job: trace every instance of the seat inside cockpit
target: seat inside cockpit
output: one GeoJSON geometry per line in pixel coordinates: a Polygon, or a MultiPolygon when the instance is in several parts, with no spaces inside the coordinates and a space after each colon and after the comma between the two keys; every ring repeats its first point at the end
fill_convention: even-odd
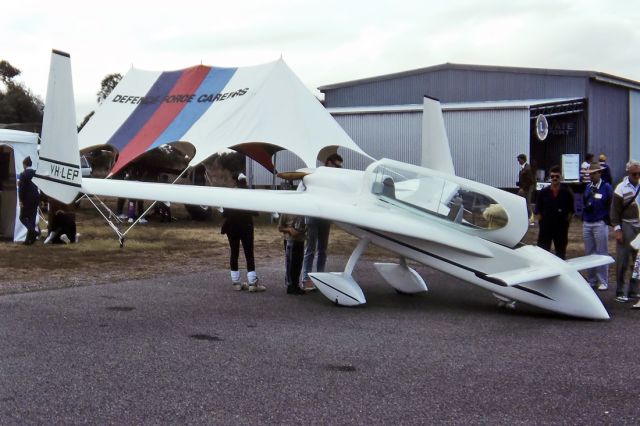
{"type": "Polygon", "coordinates": [[[395,184],[392,177],[387,176],[382,179],[382,181],[375,181],[372,189],[372,193],[390,198],[395,198],[395,184]]]}

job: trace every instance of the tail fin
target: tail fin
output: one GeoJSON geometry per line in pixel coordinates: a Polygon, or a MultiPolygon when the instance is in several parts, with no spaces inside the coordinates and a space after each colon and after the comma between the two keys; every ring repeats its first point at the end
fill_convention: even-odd
{"type": "Polygon", "coordinates": [[[440,102],[436,99],[430,98],[425,95],[423,104],[422,143],[422,166],[435,170],[455,175],[455,172],[450,149],[443,118],[441,106],[440,102]]]}
{"type": "Polygon", "coordinates": [[[53,49],[52,54],[42,130],[42,140],[39,153],[38,167],[35,175],[34,182],[45,194],[65,203],[71,203],[80,192],[82,181],[80,165],[80,157],[75,116],[75,107],[70,59],[70,55],[53,49]]]}

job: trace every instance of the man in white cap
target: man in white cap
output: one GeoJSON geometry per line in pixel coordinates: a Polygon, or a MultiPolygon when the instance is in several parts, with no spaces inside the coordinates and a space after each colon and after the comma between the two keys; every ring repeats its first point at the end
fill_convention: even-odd
{"type": "Polygon", "coordinates": [[[607,156],[603,153],[602,152],[599,156],[599,163],[602,169],[601,173],[601,177],[603,181],[608,183],[613,186],[613,182],[610,168],[606,161],[607,161],[607,156]]]}
{"type": "MultiPolygon", "coordinates": [[[[595,162],[590,164],[588,171],[590,175],[590,181],[587,185],[583,193],[583,237],[586,255],[598,254],[599,255],[608,255],[608,230],[609,212],[613,191],[611,185],[604,181],[601,177],[602,168],[599,163],[595,162]]],[[[600,291],[604,291],[608,289],[608,265],[605,265],[587,270],[587,280],[591,287],[600,291]]]]}

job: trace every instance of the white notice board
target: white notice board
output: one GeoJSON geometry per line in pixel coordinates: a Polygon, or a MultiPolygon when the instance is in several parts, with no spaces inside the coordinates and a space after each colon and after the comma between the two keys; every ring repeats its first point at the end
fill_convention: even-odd
{"type": "Polygon", "coordinates": [[[578,181],[580,177],[580,165],[579,154],[562,154],[562,169],[563,177],[565,181],[578,181]]]}

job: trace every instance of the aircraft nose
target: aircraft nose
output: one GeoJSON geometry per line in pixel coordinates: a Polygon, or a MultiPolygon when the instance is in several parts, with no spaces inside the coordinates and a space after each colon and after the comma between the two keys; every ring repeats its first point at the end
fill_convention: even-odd
{"type": "Polygon", "coordinates": [[[596,320],[607,320],[611,318],[600,300],[593,290],[589,289],[591,291],[590,302],[586,304],[584,317],[596,320]]]}
{"type": "Polygon", "coordinates": [[[561,283],[556,294],[557,300],[566,306],[566,314],[589,319],[600,320],[609,320],[610,316],[598,296],[579,273],[575,271],[565,273],[561,277],[561,283]]]}

